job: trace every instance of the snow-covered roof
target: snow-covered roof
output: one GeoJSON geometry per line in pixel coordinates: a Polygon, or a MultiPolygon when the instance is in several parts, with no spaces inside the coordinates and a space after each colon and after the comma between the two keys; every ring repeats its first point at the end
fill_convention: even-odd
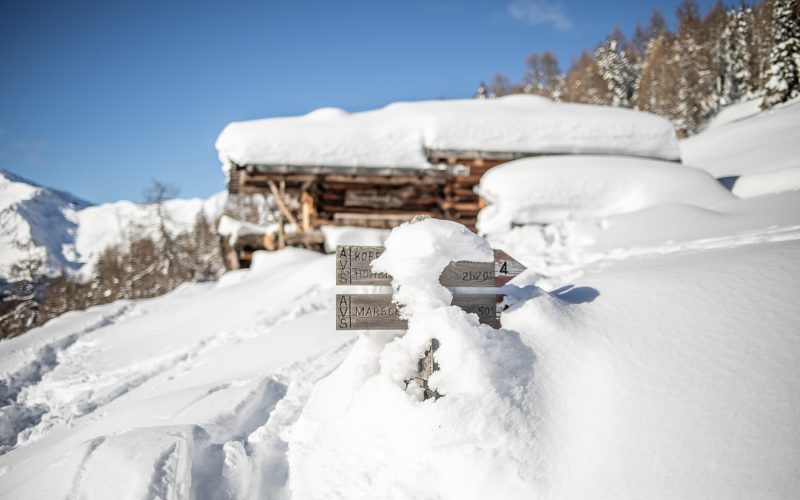
{"type": "Polygon", "coordinates": [[[522,155],[569,153],[616,154],[675,160],[681,158],[674,128],[667,120],[651,114],[626,109],[582,104],[556,103],[543,97],[528,95],[513,95],[489,100],[464,99],[393,103],[381,109],[352,113],[336,108],[323,108],[302,116],[273,118],[231,123],[223,131],[215,143],[224,164],[272,166],[397,168],[426,169],[434,167],[428,161],[428,151],[450,151],[472,153],[506,153],[522,155]]]}

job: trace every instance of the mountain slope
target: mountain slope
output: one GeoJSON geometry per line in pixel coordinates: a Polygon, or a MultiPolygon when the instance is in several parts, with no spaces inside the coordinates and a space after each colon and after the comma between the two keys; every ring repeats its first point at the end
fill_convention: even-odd
{"type": "Polygon", "coordinates": [[[51,269],[65,268],[74,271],[80,268],[81,264],[70,250],[76,236],[78,225],[78,212],[93,205],[66,192],[45,188],[19,176],[3,170],[0,174],[0,277],[6,276],[11,265],[28,254],[28,245],[32,246],[31,250],[36,253],[46,252],[47,266],[51,269]]]}
{"type": "MultiPolygon", "coordinates": [[[[133,234],[144,235],[155,235],[158,225],[158,218],[154,206],[126,201],[95,205],[64,192],[44,187],[10,172],[0,170],[0,279],[9,277],[11,266],[30,253],[45,258],[47,270],[57,272],[62,269],[85,276],[90,275],[97,258],[106,247],[128,241],[133,234]]],[[[209,221],[221,214],[225,204],[226,193],[218,193],[207,199],[174,199],[165,202],[165,212],[169,220],[166,228],[173,233],[188,231],[192,228],[198,214],[203,213],[209,221]]]]}

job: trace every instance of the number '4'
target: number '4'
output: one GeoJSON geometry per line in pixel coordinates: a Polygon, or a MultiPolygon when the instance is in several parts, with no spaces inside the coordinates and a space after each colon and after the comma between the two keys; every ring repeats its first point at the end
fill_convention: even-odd
{"type": "Polygon", "coordinates": [[[507,266],[507,262],[503,262],[503,263],[500,269],[500,273],[502,274],[506,274],[508,273],[507,266]]]}

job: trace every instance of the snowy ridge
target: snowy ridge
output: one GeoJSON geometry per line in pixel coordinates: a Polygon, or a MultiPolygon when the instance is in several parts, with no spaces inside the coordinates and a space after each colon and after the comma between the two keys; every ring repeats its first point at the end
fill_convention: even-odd
{"type": "MultiPolygon", "coordinates": [[[[46,268],[53,273],[63,270],[89,277],[97,257],[109,246],[128,241],[132,233],[154,235],[157,228],[157,217],[153,206],[125,201],[96,205],[79,199],[67,193],[40,186],[17,175],[2,170],[0,174],[0,279],[9,277],[11,265],[28,255],[27,245],[34,255],[46,257],[46,268]]],[[[226,193],[218,193],[207,200],[197,199],[177,199],[165,201],[165,210],[171,222],[167,229],[176,233],[187,231],[192,228],[199,213],[203,213],[210,221],[221,215],[226,199],[226,193]]]]}
{"type": "Polygon", "coordinates": [[[0,171],[0,249],[0,277],[6,276],[11,265],[27,255],[27,250],[19,247],[31,243],[38,248],[47,249],[47,265],[52,269],[66,268],[75,270],[78,266],[63,249],[74,240],[78,227],[77,214],[92,205],[67,193],[42,187],[21,177],[6,171],[0,171]]]}

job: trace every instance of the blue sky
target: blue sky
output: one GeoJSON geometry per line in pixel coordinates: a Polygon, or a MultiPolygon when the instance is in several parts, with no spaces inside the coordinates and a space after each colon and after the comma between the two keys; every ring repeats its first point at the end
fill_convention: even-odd
{"type": "MultiPolygon", "coordinates": [[[[498,1],[405,0],[338,1],[200,1],[178,0],[146,1],[6,1],[0,7],[0,168],[96,202],[142,199],[142,192],[153,177],[178,186],[182,197],[205,197],[225,187],[213,144],[218,134],[229,121],[304,113],[321,106],[335,106],[354,111],[382,106],[392,101],[470,97],[481,79],[487,81],[498,71],[516,80],[521,77],[528,52],[550,50],[558,56],[563,70],[583,49],[591,49],[618,24],[629,35],[637,22],[645,24],[654,7],[660,8],[672,25],[677,1],[620,1],[616,2],[520,0],[498,1]]],[[[711,1],[699,2],[704,13],[711,1]]]]}

